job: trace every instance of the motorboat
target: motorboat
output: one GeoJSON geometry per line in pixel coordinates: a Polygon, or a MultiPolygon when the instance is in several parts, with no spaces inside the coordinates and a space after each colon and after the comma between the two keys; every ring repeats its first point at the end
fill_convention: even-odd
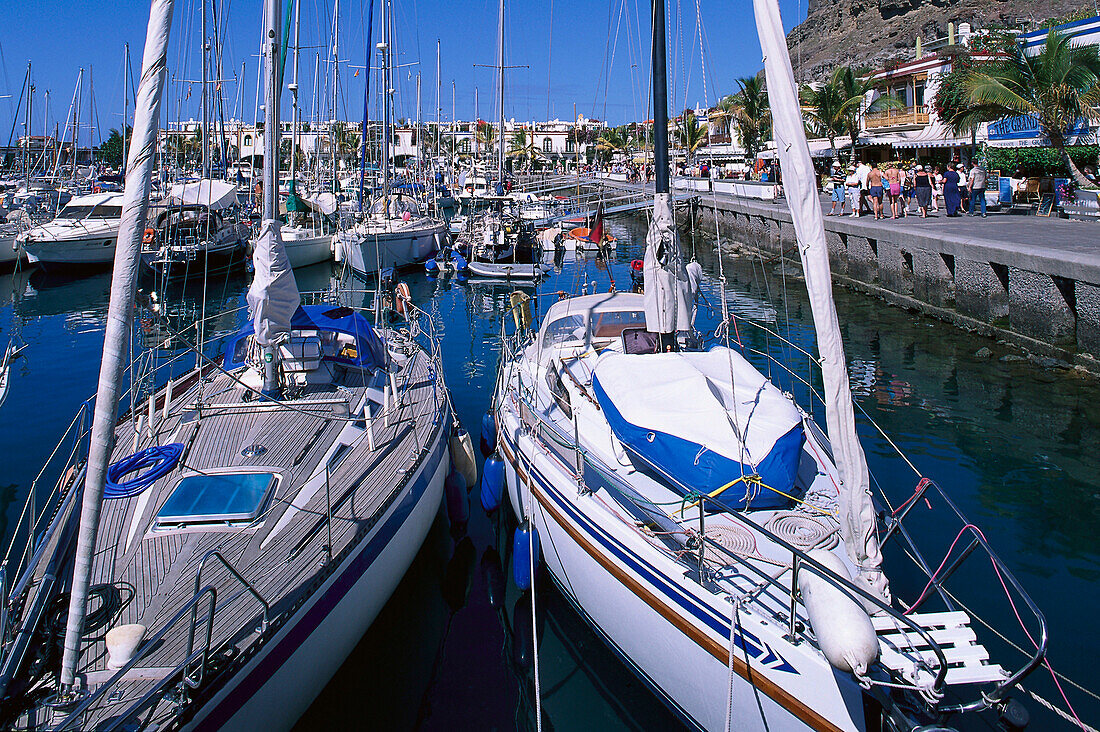
{"type": "Polygon", "coordinates": [[[249,234],[248,226],[238,220],[236,215],[238,190],[236,184],[210,179],[176,184],[170,189],[165,207],[158,215],[152,227],[144,233],[142,262],[160,278],[201,278],[213,272],[227,270],[244,262],[249,234]]]}
{"type": "Polygon", "coordinates": [[[470,252],[468,267],[471,276],[507,279],[531,279],[541,276],[552,268],[543,261],[543,252],[532,226],[518,217],[508,213],[488,211],[475,216],[467,230],[458,238],[456,245],[470,252]]]}
{"type": "Polygon", "coordinates": [[[52,221],[31,228],[19,234],[18,240],[31,262],[37,262],[47,266],[56,265],[103,265],[113,261],[122,210],[123,193],[112,192],[91,194],[73,197],[58,213],[52,221]]]}

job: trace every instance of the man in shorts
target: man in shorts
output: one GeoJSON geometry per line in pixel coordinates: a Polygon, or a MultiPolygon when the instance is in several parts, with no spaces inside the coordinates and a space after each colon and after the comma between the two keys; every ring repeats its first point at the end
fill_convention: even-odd
{"type": "Polygon", "coordinates": [[[830,179],[832,186],[831,202],[832,204],[827,216],[844,215],[845,197],[845,176],[839,162],[834,161],[831,168],[830,179]],[[839,203],[839,213],[835,212],[839,203]]]}
{"type": "Polygon", "coordinates": [[[875,220],[884,218],[883,213],[883,200],[884,190],[883,186],[884,178],[875,161],[870,164],[870,171],[868,174],[868,181],[869,191],[868,196],[871,200],[875,220]]]}

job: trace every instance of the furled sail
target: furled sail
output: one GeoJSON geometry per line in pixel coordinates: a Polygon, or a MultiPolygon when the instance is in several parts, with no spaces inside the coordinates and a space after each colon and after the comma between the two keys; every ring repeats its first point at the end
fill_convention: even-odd
{"type": "Polygon", "coordinates": [[[279,221],[270,220],[263,222],[254,246],[253,256],[254,278],[247,295],[257,343],[264,347],[277,346],[289,336],[292,318],[300,304],[300,297],[293,271],[281,237],[279,221]]]}
{"type": "Polygon", "coordinates": [[[651,225],[647,234],[643,268],[645,303],[646,327],[650,332],[668,334],[691,329],[692,297],[675,226],[670,193],[656,193],[651,225]]]}
{"type": "Polygon", "coordinates": [[[889,589],[881,567],[882,560],[876,529],[875,515],[870,493],[866,459],[856,433],[853,405],[842,339],[832,293],[832,282],[815,174],[806,138],[793,72],[784,34],[777,0],[753,0],[757,27],[764,58],[766,80],[772,114],[774,134],[783,177],[786,198],[791,212],[811,305],[823,375],[827,430],[840,479],[841,529],[848,555],[860,570],[858,578],[885,599],[889,600],[889,589]]]}

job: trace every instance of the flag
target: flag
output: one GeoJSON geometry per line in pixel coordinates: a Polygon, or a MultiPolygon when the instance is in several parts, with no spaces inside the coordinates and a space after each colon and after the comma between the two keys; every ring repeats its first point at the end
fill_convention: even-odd
{"type": "Polygon", "coordinates": [[[356,69],[353,75],[353,77],[358,77],[360,70],[358,69],[356,69]]]}
{"type": "Polygon", "coordinates": [[[192,88],[191,90],[191,85],[188,85],[187,96],[186,94],[185,100],[189,100],[191,96],[192,88]]]}
{"type": "Polygon", "coordinates": [[[221,80],[217,81],[215,87],[215,91],[220,92],[221,90],[221,80]]]}
{"type": "Polygon", "coordinates": [[[604,235],[603,226],[603,219],[604,209],[602,201],[598,207],[594,224],[589,235],[589,241],[599,244],[603,242],[604,235]]]}

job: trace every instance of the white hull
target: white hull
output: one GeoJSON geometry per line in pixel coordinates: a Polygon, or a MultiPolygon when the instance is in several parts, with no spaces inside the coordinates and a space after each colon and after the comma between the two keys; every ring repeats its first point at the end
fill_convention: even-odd
{"type": "Polygon", "coordinates": [[[358,227],[354,230],[336,234],[335,245],[338,249],[338,259],[347,262],[357,274],[372,274],[383,268],[390,267],[399,268],[425,261],[433,255],[448,234],[446,224],[439,220],[425,226],[417,226],[404,229],[398,228],[391,230],[373,230],[369,227],[358,227]]]}
{"type": "MultiPolygon", "coordinates": [[[[728,658],[731,603],[704,592],[684,573],[683,566],[667,560],[592,494],[578,495],[576,480],[563,465],[521,433],[513,412],[502,409],[499,415],[509,498],[518,517],[533,512],[545,563],[566,596],[578,607],[597,632],[672,709],[702,730],[725,729],[730,681],[728,658]],[[522,472],[517,473],[515,452],[517,445],[522,472]]],[[[848,679],[842,678],[808,642],[794,647],[783,638],[786,629],[748,604],[739,611],[740,630],[747,647],[735,650],[731,730],[789,732],[819,729],[855,732],[865,729],[860,689],[848,679]]]]}
{"type": "Polygon", "coordinates": [[[21,258],[22,254],[16,242],[15,235],[9,236],[0,236],[0,266],[14,263],[21,258]]]}
{"type": "Polygon", "coordinates": [[[22,244],[30,262],[46,264],[109,264],[113,262],[117,238],[117,227],[112,231],[86,237],[36,241],[28,240],[22,244]]]}
{"type": "Polygon", "coordinates": [[[470,274],[480,277],[504,279],[533,279],[543,273],[547,269],[542,265],[524,264],[491,263],[472,261],[468,264],[470,274]]]}
{"type": "Polygon", "coordinates": [[[323,234],[314,236],[292,239],[284,238],[283,243],[292,267],[296,268],[308,266],[331,260],[332,256],[332,235],[323,234]]]}
{"type": "Polygon", "coordinates": [[[234,681],[215,696],[185,729],[262,730],[269,732],[291,729],[354,649],[402,579],[422,545],[441,504],[444,480],[451,466],[446,449],[447,430],[441,429],[430,453],[443,449],[443,456],[429,476],[432,459],[425,460],[393,505],[344,565],[344,571],[330,576],[258,656],[236,674],[234,681]],[[310,623],[310,615],[324,614],[302,640],[293,637],[310,623]],[[424,479],[428,484],[418,499],[413,495],[412,486],[424,479]],[[288,643],[295,647],[288,657],[279,660],[280,646],[288,643]],[[331,608],[324,607],[328,597],[345,592],[331,608]],[[355,578],[356,565],[366,562],[370,565],[355,578]],[[243,704],[234,704],[234,698],[249,695],[243,704]],[[385,543],[376,556],[370,557],[380,541],[385,543]],[[351,580],[350,589],[340,587],[351,580]],[[386,531],[394,534],[387,540],[386,531]]]}

